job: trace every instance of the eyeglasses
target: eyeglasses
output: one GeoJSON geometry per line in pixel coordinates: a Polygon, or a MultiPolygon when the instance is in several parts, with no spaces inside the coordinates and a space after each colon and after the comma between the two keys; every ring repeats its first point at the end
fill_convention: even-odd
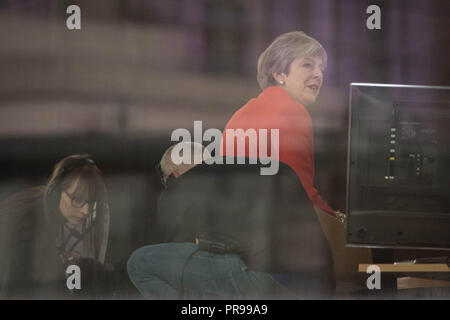
{"type": "Polygon", "coordinates": [[[67,191],[63,191],[71,200],[71,205],[76,208],[80,208],[84,207],[84,205],[88,203],[90,208],[95,202],[95,201],[90,202],[82,198],[77,197],[70,195],[67,191]]]}

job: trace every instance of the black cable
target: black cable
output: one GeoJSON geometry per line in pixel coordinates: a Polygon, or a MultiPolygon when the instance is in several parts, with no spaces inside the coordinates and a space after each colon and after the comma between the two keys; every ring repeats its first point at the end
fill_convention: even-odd
{"type": "Polygon", "coordinates": [[[180,299],[182,299],[184,295],[184,287],[183,282],[184,276],[184,272],[188,264],[194,255],[199,251],[206,251],[215,254],[222,254],[220,255],[229,254],[237,254],[244,260],[247,255],[246,250],[235,245],[231,244],[224,244],[226,243],[212,241],[198,238],[196,238],[195,243],[197,244],[198,248],[192,252],[186,261],[183,267],[181,275],[180,288],[180,299]]]}
{"type": "Polygon", "coordinates": [[[85,237],[93,228],[95,224],[96,220],[94,219],[91,223],[88,228],[85,229],[85,230],[70,248],[69,250],[66,250],[65,246],[71,238],[70,236],[70,232],[69,231],[69,236],[67,240],[59,247],[58,251],[58,255],[60,255],[64,254],[64,258],[66,258],[66,254],[71,252],[85,237]]]}
{"type": "Polygon", "coordinates": [[[183,269],[182,269],[180,285],[181,289],[180,290],[180,299],[183,299],[184,293],[184,287],[183,282],[184,272],[188,264],[194,255],[195,254],[199,251],[200,251],[200,248],[198,248],[192,252],[185,263],[183,269]]]}

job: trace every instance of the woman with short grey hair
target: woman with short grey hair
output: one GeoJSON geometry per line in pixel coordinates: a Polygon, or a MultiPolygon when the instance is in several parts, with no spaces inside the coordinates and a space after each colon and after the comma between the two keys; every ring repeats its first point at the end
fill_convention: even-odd
{"type": "MultiPolygon", "coordinates": [[[[324,212],[335,217],[341,214],[334,211],[320,196],[314,185],[314,147],[312,121],[308,110],[314,103],[320,91],[323,81],[323,73],[327,64],[327,55],[325,50],[319,42],[301,31],[295,31],[280,35],[263,51],[258,60],[257,71],[257,80],[263,92],[256,98],[250,100],[242,107],[234,113],[225,128],[222,140],[223,155],[230,156],[226,146],[228,129],[256,130],[260,129],[279,130],[278,153],[278,160],[286,164],[294,170],[315,210],[320,214],[324,212]]],[[[272,274],[277,281],[296,292],[303,292],[307,287],[305,280],[322,285],[334,286],[335,282],[332,262],[328,263],[331,251],[327,242],[327,246],[315,251],[313,255],[324,263],[319,269],[323,271],[320,276],[311,276],[307,270],[298,270],[293,274],[272,274]]],[[[309,240],[313,243],[324,236],[322,229],[318,228],[309,240]]],[[[236,150],[245,150],[246,155],[237,155],[249,157],[249,149],[243,149],[238,144],[243,142],[236,140],[234,154],[236,155],[236,150]]],[[[296,251],[289,248],[294,256],[305,254],[300,249],[296,251]]],[[[318,223],[318,216],[309,217],[314,225],[318,223]]],[[[301,225],[299,233],[306,231],[301,225]]],[[[299,215],[306,214],[299,208],[299,215]]],[[[275,152],[271,157],[277,157],[275,152]]]]}
{"type": "MultiPolygon", "coordinates": [[[[276,38],[260,56],[258,60],[257,71],[257,80],[263,92],[255,99],[249,100],[247,104],[237,110],[226,125],[222,139],[223,154],[228,156],[226,147],[227,129],[279,129],[279,161],[288,164],[296,173],[314,206],[336,217],[336,212],[321,198],[314,186],[314,154],[312,122],[308,110],[315,101],[320,91],[323,81],[323,73],[327,63],[327,55],[325,50],[319,42],[301,31],[296,31],[283,34],[276,38]]],[[[234,155],[239,149],[237,140],[234,155]]]]}
{"type": "MultiPolygon", "coordinates": [[[[258,61],[258,81],[263,91],[256,99],[252,99],[234,114],[225,129],[278,129],[279,139],[279,161],[284,162],[292,173],[292,178],[284,175],[265,176],[264,180],[258,175],[252,175],[254,186],[249,188],[255,195],[256,202],[232,189],[231,194],[238,195],[239,199],[223,194],[212,194],[212,188],[198,193],[194,204],[182,203],[176,212],[195,211],[198,217],[202,211],[210,216],[219,213],[218,208],[228,212],[245,207],[244,212],[238,212],[238,216],[249,216],[250,207],[260,205],[261,199],[267,195],[258,191],[263,181],[268,183],[269,179],[286,178],[282,189],[280,180],[273,184],[278,186],[274,208],[266,218],[283,226],[281,232],[273,233],[273,229],[262,230],[270,256],[253,265],[247,264],[243,257],[251,253],[225,250],[227,254],[218,253],[214,248],[233,248],[230,227],[222,234],[220,240],[208,238],[210,234],[202,234],[201,241],[193,243],[191,235],[190,242],[167,243],[144,247],[135,251],[128,261],[128,272],[132,282],[146,298],[206,297],[211,298],[250,298],[259,297],[270,298],[293,297],[304,298],[313,297],[328,298],[333,294],[335,285],[331,252],[314,210],[313,205],[334,216],[335,212],[321,199],[313,185],[314,175],[313,140],[311,119],[306,108],[314,103],[322,85],[323,73],[327,60],[326,53],[320,43],[302,32],[291,32],[279,36],[261,55],[258,61]],[[222,206],[213,201],[218,197],[228,200],[222,206]],[[203,242],[210,243],[210,248],[200,246],[203,242]]],[[[239,140],[235,144],[234,154],[226,154],[226,130],[222,137],[222,154],[228,156],[249,157],[249,148],[238,146],[239,140]],[[237,154],[235,150],[245,150],[245,155],[237,154]]],[[[193,176],[188,174],[174,182],[180,184],[175,188],[167,188],[164,192],[179,193],[184,182],[186,191],[191,189],[188,182],[193,180],[193,176]]],[[[177,202],[161,196],[160,208],[166,208],[177,202]]],[[[260,217],[251,220],[251,225],[261,225],[260,217]]],[[[190,214],[182,214],[187,220],[190,214]]]]}
{"type": "Polygon", "coordinates": [[[267,87],[278,84],[273,76],[273,73],[282,73],[289,74],[289,68],[291,64],[295,59],[305,57],[317,57],[322,59],[323,69],[326,69],[327,59],[327,55],[325,50],[319,42],[313,38],[308,36],[303,31],[296,31],[283,34],[276,38],[272,43],[259,57],[257,67],[257,81],[262,90],[265,90],[267,87]]]}

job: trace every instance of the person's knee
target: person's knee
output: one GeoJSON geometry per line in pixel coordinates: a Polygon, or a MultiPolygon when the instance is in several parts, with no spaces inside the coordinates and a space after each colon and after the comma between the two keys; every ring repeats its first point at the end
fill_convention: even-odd
{"type": "Polygon", "coordinates": [[[133,252],[129,258],[127,264],[127,271],[132,281],[135,282],[151,276],[159,276],[163,273],[167,273],[167,268],[173,269],[176,266],[181,266],[180,262],[184,264],[183,256],[187,258],[198,247],[193,243],[172,243],[168,244],[161,244],[146,246],[138,249],[133,252]]]}
{"type": "Polygon", "coordinates": [[[145,246],[140,248],[134,251],[129,258],[127,264],[127,270],[130,277],[134,277],[144,275],[148,275],[154,272],[157,272],[158,264],[160,262],[165,260],[168,251],[166,244],[160,244],[156,245],[145,246]]]}
{"type": "Polygon", "coordinates": [[[152,251],[147,247],[143,247],[134,251],[129,258],[127,264],[127,271],[129,276],[133,280],[141,274],[149,272],[151,268],[151,264],[148,262],[152,260],[152,251]]]}

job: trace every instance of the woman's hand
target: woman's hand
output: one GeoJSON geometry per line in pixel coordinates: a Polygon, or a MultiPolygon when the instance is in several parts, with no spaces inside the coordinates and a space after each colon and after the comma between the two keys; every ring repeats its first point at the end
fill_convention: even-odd
{"type": "Polygon", "coordinates": [[[347,219],[346,214],[342,212],[338,211],[336,211],[336,216],[339,221],[345,225],[346,225],[347,219]]]}
{"type": "Polygon", "coordinates": [[[67,263],[70,264],[78,264],[80,259],[81,255],[78,251],[74,250],[70,252],[67,257],[67,263]]]}

